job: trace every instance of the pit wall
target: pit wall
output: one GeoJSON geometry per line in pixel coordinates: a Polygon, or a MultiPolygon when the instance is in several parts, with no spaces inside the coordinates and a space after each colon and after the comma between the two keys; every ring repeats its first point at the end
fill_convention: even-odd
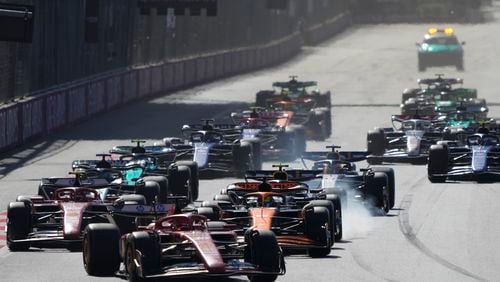
{"type": "Polygon", "coordinates": [[[299,52],[304,44],[317,43],[345,30],[351,23],[351,15],[347,12],[320,24],[263,45],[235,49],[168,61],[163,63],[118,71],[104,74],[69,83],[39,92],[0,107],[0,153],[7,152],[24,144],[81,122],[88,119],[138,100],[197,85],[222,78],[279,64],[291,58],[299,52]]]}

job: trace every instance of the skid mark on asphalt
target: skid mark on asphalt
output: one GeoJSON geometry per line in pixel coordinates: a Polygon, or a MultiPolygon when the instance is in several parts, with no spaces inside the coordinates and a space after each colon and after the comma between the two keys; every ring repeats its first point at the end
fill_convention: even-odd
{"type": "Polygon", "coordinates": [[[403,199],[400,204],[401,209],[399,213],[399,226],[400,230],[411,244],[424,254],[441,265],[451,270],[480,281],[487,281],[487,279],[481,277],[463,268],[448,261],[437,254],[427,247],[423,242],[419,240],[409,221],[409,210],[412,203],[413,194],[412,193],[416,185],[410,189],[410,193],[405,195],[403,199]]]}

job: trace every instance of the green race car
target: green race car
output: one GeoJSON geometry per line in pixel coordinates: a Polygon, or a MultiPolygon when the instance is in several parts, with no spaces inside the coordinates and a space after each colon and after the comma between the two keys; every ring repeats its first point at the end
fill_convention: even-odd
{"type": "Polygon", "coordinates": [[[418,50],[418,67],[419,71],[425,71],[427,67],[440,66],[456,66],[457,70],[464,70],[463,52],[464,53],[462,46],[466,42],[459,42],[452,28],[440,29],[434,28],[430,28],[425,36],[422,43],[416,43],[418,50]]]}

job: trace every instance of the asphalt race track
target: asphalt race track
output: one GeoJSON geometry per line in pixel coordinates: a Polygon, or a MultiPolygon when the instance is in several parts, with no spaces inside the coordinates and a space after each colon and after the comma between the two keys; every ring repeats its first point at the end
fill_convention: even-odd
{"type": "MultiPolygon", "coordinates": [[[[132,137],[156,140],[166,136],[179,136],[181,124],[198,122],[200,118],[216,118],[221,122],[232,110],[244,107],[254,100],[254,93],[271,85],[273,81],[287,79],[292,73],[302,79],[318,80],[321,89],[333,91],[333,136],[325,142],[307,142],[308,149],[319,150],[332,143],[340,145],[345,149],[365,150],[366,131],[375,126],[390,126],[390,114],[398,113],[402,89],[415,85],[415,79],[440,73],[464,78],[466,86],[479,88],[479,96],[499,105],[500,41],[500,24],[493,19],[482,25],[454,25],[458,37],[465,42],[465,72],[459,73],[453,68],[430,68],[424,73],[418,73],[415,42],[419,41],[429,26],[404,24],[355,26],[333,39],[321,45],[307,48],[292,61],[271,69],[234,77],[133,105],[108,113],[44,140],[25,147],[0,161],[0,211],[5,211],[7,204],[21,194],[35,194],[40,177],[64,175],[69,171],[72,159],[93,158],[94,154],[107,151],[114,145],[127,144],[132,137]]],[[[344,242],[336,243],[330,256],[322,259],[312,259],[300,254],[287,257],[287,274],[278,281],[453,281],[498,280],[500,276],[500,219],[500,185],[468,183],[431,184],[427,179],[425,166],[396,165],[396,207],[386,216],[371,216],[364,208],[352,206],[344,215],[344,242]]],[[[0,281],[119,281],[119,278],[95,278],[87,276],[83,267],[81,253],[57,249],[35,250],[25,253],[10,253],[5,247],[0,250],[0,281]]],[[[201,199],[209,199],[234,178],[203,180],[200,185],[201,199]]],[[[490,106],[490,117],[500,117],[500,107],[490,106]]],[[[292,165],[300,168],[300,161],[292,165]]]]}

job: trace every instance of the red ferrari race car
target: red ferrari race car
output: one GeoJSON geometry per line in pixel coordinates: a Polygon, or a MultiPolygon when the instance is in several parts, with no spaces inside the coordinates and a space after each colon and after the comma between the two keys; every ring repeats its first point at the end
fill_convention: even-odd
{"type": "MultiPolygon", "coordinates": [[[[146,200],[144,196],[136,194],[122,195],[107,194],[106,198],[101,198],[99,191],[93,188],[91,184],[78,177],[76,178],[62,178],[55,180],[55,185],[63,186],[53,192],[50,199],[45,199],[41,196],[19,196],[16,201],[9,204],[7,212],[7,245],[11,251],[25,251],[32,247],[63,247],[76,251],[81,250],[81,244],[83,237],[82,231],[89,223],[110,222],[116,222],[123,233],[136,229],[134,217],[138,215],[155,215],[175,212],[176,204],[160,204],[152,206],[145,205],[146,200]]],[[[102,188],[106,180],[102,179],[91,179],[96,188],[102,188]]]]}
{"type": "Polygon", "coordinates": [[[235,232],[231,230],[232,226],[219,222],[208,222],[204,216],[193,214],[178,214],[161,218],[141,230],[121,236],[117,227],[112,224],[89,224],[85,231],[83,254],[84,267],[89,275],[112,275],[117,273],[126,277],[131,281],[141,281],[148,278],[201,277],[223,277],[239,275],[248,275],[251,281],[274,281],[278,275],[285,275],[285,267],[282,252],[273,233],[265,230],[253,230],[245,233],[244,240],[239,240],[235,232]],[[125,268],[119,271],[122,262],[125,268]]]}

